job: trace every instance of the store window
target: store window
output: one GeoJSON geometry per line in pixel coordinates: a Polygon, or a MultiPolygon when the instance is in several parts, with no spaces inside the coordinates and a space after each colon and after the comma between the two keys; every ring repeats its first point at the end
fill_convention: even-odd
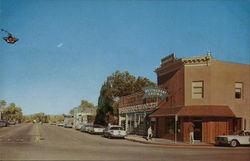
{"type": "MultiPolygon", "coordinates": [[[[165,130],[166,133],[169,134],[174,134],[175,132],[175,120],[173,119],[166,119],[165,130]]],[[[176,126],[177,124],[177,133],[180,133],[180,123],[178,120],[176,126]]]]}
{"type": "Polygon", "coordinates": [[[204,82],[202,81],[196,81],[192,82],[192,98],[195,99],[200,99],[204,97],[204,82]]]}
{"type": "Polygon", "coordinates": [[[242,93],[243,83],[237,82],[235,84],[235,98],[237,99],[241,99],[242,97],[242,93]]]}

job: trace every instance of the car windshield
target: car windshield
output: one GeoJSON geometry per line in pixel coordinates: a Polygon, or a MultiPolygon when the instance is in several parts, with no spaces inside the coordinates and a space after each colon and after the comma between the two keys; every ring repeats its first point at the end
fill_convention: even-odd
{"type": "Polygon", "coordinates": [[[233,133],[235,134],[233,135],[246,136],[250,135],[250,132],[246,132],[246,131],[241,130],[233,133]]]}
{"type": "Polygon", "coordinates": [[[250,136],[250,132],[242,131],[241,131],[237,134],[240,136],[250,136]]]}
{"type": "Polygon", "coordinates": [[[123,130],[123,128],[121,127],[111,127],[110,130],[123,130]]]}

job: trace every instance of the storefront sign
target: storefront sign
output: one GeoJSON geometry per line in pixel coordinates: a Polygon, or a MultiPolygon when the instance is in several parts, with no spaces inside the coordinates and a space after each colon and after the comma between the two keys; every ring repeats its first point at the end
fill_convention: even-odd
{"type": "Polygon", "coordinates": [[[156,103],[146,103],[148,104],[143,104],[131,106],[127,107],[119,108],[119,114],[131,113],[140,112],[150,111],[155,109],[157,105],[156,103]]]}
{"type": "Polygon", "coordinates": [[[142,89],[145,93],[143,97],[144,98],[154,97],[158,97],[162,99],[165,99],[168,95],[167,90],[162,88],[154,87],[147,87],[142,89]]]}

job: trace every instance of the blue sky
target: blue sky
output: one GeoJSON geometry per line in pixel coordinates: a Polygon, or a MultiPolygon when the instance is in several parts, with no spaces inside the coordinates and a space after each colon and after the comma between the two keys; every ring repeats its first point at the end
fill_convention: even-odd
{"type": "MultiPolygon", "coordinates": [[[[105,0],[28,0],[0,0],[0,27],[11,32],[20,39],[17,43],[12,45],[0,40],[0,99],[5,99],[8,103],[14,102],[23,109],[24,114],[40,112],[51,114],[67,113],[72,108],[80,104],[80,100],[84,99],[97,104],[100,88],[107,76],[111,75],[115,70],[128,71],[133,75],[146,77],[156,83],[156,75],[153,71],[159,65],[160,59],[174,52],[178,58],[204,55],[210,50],[214,58],[225,61],[249,64],[250,60],[250,0],[235,1],[231,0],[188,0],[184,1],[152,0],[105,0]]],[[[2,31],[0,37],[7,36],[2,31]]]]}

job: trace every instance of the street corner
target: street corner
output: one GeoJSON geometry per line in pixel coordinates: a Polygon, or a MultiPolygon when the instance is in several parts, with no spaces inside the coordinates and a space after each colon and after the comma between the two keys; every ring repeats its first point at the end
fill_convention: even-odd
{"type": "Polygon", "coordinates": [[[202,143],[192,144],[181,142],[177,142],[177,143],[169,141],[170,140],[166,140],[162,141],[164,139],[157,140],[157,138],[153,138],[148,140],[146,138],[140,137],[131,137],[129,136],[124,138],[128,141],[140,143],[144,144],[157,145],[164,146],[181,147],[215,147],[215,145],[211,143],[202,143]]]}

